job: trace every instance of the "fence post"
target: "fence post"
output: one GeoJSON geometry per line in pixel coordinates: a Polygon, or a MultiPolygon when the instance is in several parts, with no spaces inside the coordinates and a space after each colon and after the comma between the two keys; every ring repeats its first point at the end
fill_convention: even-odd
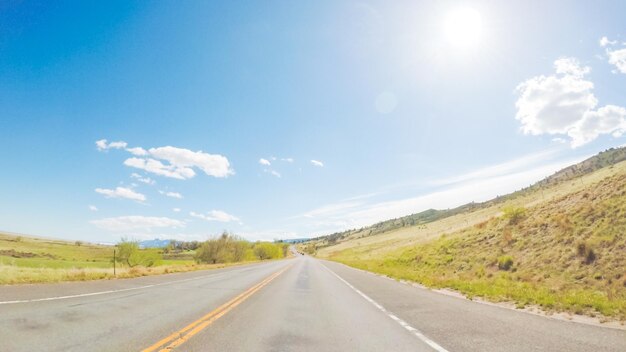
{"type": "Polygon", "coordinates": [[[114,248],[113,255],[113,264],[114,272],[114,276],[116,276],[116,251],[114,248]]]}

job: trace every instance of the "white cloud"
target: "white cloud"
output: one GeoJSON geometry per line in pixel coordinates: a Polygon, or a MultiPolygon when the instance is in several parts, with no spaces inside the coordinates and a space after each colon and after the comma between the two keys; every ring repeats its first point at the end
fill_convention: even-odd
{"type": "Polygon", "coordinates": [[[133,148],[127,148],[126,150],[132,154],[138,156],[145,156],[149,153],[146,150],[140,147],[135,147],[133,148]]]}
{"type": "Polygon", "coordinates": [[[107,141],[106,139],[102,139],[95,142],[96,145],[98,150],[103,150],[107,149],[107,141]]]}
{"type": "Polygon", "coordinates": [[[103,151],[109,149],[122,149],[126,148],[127,144],[127,143],[123,141],[119,141],[113,142],[108,143],[106,139],[102,139],[95,142],[96,146],[99,151],[103,151]]]}
{"type": "Polygon", "coordinates": [[[91,223],[101,228],[111,231],[127,231],[140,229],[147,230],[154,228],[173,228],[184,227],[185,223],[179,220],[163,217],[130,216],[122,216],[118,217],[106,218],[91,221],[91,223]]]}
{"type": "Polygon", "coordinates": [[[217,210],[212,210],[205,214],[201,214],[194,212],[190,212],[189,214],[194,217],[208,221],[229,222],[235,221],[240,223],[240,220],[236,217],[223,211],[217,210]]]}
{"type": "Polygon", "coordinates": [[[600,46],[605,47],[608,45],[613,45],[617,44],[617,41],[615,40],[612,41],[610,40],[605,36],[603,36],[599,41],[600,46]]]}
{"type": "Polygon", "coordinates": [[[173,167],[181,169],[196,167],[203,171],[207,175],[220,178],[228,177],[234,173],[227,158],[221,155],[205,153],[201,151],[194,152],[188,149],[178,148],[170,146],[164,147],[150,148],[149,153],[155,158],[168,161],[173,167]]]}
{"type": "Polygon", "coordinates": [[[598,101],[592,92],[594,86],[592,82],[585,80],[585,76],[590,72],[590,67],[582,66],[575,58],[561,58],[554,62],[556,75],[534,77],[518,85],[517,90],[519,97],[515,104],[517,109],[516,119],[521,122],[523,133],[537,135],[545,134],[570,136],[571,147],[577,147],[593,140],[601,134],[620,133],[626,125],[624,119],[623,108],[611,105],[605,106],[596,110],[598,101]]]}
{"type": "Polygon", "coordinates": [[[125,160],[124,164],[131,167],[139,168],[148,172],[167,177],[181,179],[189,179],[196,175],[194,168],[200,169],[207,175],[220,178],[228,177],[234,173],[227,158],[218,154],[210,154],[199,151],[195,152],[187,149],[169,146],[146,149],[139,147],[127,148],[127,143],[121,141],[108,143],[106,139],[96,141],[97,148],[101,151],[109,149],[124,149],[135,156],[125,160]]]}
{"type": "Polygon", "coordinates": [[[179,212],[182,210],[179,208],[173,208],[172,211],[175,212],[179,212]]]}
{"type": "Polygon", "coordinates": [[[311,164],[318,167],[324,167],[324,165],[322,161],[314,160],[310,160],[311,164]]]}
{"type": "MultiPolygon", "coordinates": [[[[608,62],[616,67],[616,70],[612,72],[616,73],[620,72],[626,74],[626,48],[614,50],[608,47],[613,47],[619,44],[617,40],[611,41],[605,36],[600,39],[599,43],[604,48],[608,58],[608,62]]],[[[622,44],[626,45],[626,43],[622,44]]]]}
{"type": "Polygon", "coordinates": [[[116,189],[109,189],[95,188],[95,192],[102,194],[107,198],[121,198],[133,200],[141,202],[146,200],[146,196],[140,193],[136,192],[129,188],[119,187],[114,188],[116,189]]]}
{"type": "Polygon", "coordinates": [[[608,62],[616,67],[618,71],[624,74],[626,74],[626,48],[622,49],[614,50],[607,49],[608,61],[608,62]]]}
{"type": "Polygon", "coordinates": [[[144,177],[136,173],[132,173],[131,176],[131,177],[136,179],[140,182],[151,185],[153,185],[157,182],[156,181],[148,177],[144,177]]]}
{"type": "Polygon", "coordinates": [[[180,193],[176,192],[171,192],[161,191],[160,189],[159,193],[168,197],[180,199],[184,198],[183,197],[180,193]]]}
{"type": "Polygon", "coordinates": [[[165,165],[160,161],[150,158],[145,159],[133,157],[123,161],[126,166],[137,168],[148,172],[167,177],[179,179],[188,179],[195,176],[195,172],[190,167],[180,167],[172,165],[165,165]]]}
{"type": "Polygon", "coordinates": [[[273,241],[277,239],[289,239],[300,238],[297,232],[287,230],[283,229],[275,229],[260,231],[252,231],[245,229],[238,232],[238,234],[250,241],[273,241]]]}
{"type": "Polygon", "coordinates": [[[591,72],[591,68],[587,66],[581,66],[578,60],[574,58],[569,58],[565,57],[567,58],[562,58],[555,60],[554,64],[557,75],[558,74],[570,75],[576,77],[582,77],[591,72]]]}
{"type": "Polygon", "coordinates": [[[94,211],[98,211],[98,208],[97,207],[93,205],[89,205],[88,208],[89,210],[94,211]]]}
{"type": "Polygon", "coordinates": [[[271,165],[271,162],[269,160],[262,158],[260,158],[258,162],[262,165],[269,166],[271,165]]]}
{"type": "Polygon", "coordinates": [[[117,236],[128,238],[135,240],[141,240],[164,239],[169,239],[181,241],[200,241],[202,242],[212,237],[206,233],[184,233],[169,231],[160,231],[140,230],[125,232],[122,234],[117,234],[117,236]]]}
{"type": "Polygon", "coordinates": [[[284,161],[289,163],[293,163],[294,161],[294,159],[292,158],[281,158],[281,161],[284,161]]]}
{"type": "Polygon", "coordinates": [[[589,111],[584,117],[568,134],[573,138],[572,146],[576,147],[592,141],[602,134],[611,134],[615,137],[621,136],[626,128],[626,108],[611,105],[607,105],[595,111],[589,111]]]}

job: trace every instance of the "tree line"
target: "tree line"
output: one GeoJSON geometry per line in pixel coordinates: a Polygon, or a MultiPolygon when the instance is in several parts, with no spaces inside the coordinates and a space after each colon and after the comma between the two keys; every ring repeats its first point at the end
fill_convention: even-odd
{"type": "Polygon", "coordinates": [[[221,235],[203,242],[197,241],[180,241],[172,240],[163,250],[141,249],[138,241],[123,238],[116,246],[117,250],[116,261],[129,267],[141,266],[152,267],[160,264],[165,253],[195,252],[194,259],[198,263],[214,264],[285,258],[287,256],[289,244],[280,242],[250,242],[238,236],[225,232],[221,235]]]}

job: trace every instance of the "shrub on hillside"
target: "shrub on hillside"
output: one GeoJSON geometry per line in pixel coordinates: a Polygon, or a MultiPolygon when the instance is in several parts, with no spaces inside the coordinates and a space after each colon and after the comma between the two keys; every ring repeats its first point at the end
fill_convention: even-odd
{"type": "Polygon", "coordinates": [[[590,264],[595,261],[596,257],[595,251],[594,251],[592,247],[588,245],[585,241],[578,241],[576,245],[576,247],[577,255],[583,258],[583,262],[586,264],[590,264]]]}
{"type": "Polygon", "coordinates": [[[514,225],[518,223],[521,219],[523,219],[526,213],[526,208],[522,207],[507,206],[502,209],[503,213],[503,217],[509,221],[509,224],[514,225]]]}
{"type": "Polygon", "coordinates": [[[498,258],[498,267],[500,270],[504,270],[507,271],[511,269],[514,263],[513,259],[512,257],[507,255],[508,256],[502,256],[498,258]]]}

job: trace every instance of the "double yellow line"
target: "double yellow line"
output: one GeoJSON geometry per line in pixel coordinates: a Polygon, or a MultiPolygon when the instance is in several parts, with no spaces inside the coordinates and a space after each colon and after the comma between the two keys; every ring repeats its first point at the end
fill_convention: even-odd
{"type": "Polygon", "coordinates": [[[146,349],[141,352],[152,352],[156,351],[163,352],[171,351],[185,342],[224,315],[258,291],[274,279],[291,267],[291,264],[283,269],[271,275],[234,298],[215,309],[204,316],[181,329],[162,339],[146,349]]]}

